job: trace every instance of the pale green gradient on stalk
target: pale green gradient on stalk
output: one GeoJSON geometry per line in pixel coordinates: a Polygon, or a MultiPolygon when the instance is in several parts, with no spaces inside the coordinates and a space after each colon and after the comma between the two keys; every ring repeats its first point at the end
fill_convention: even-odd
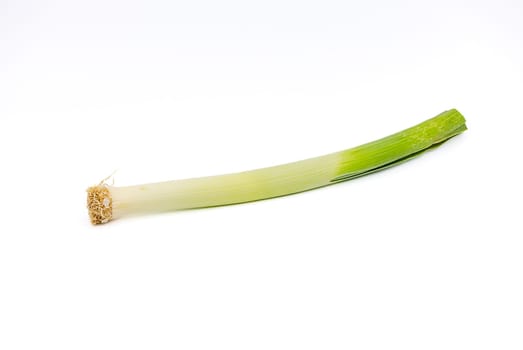
{"type": "Polygon", "coordinates": [[[457,110],[452,109],[413,127],[373,142],[335,153],[282,165],[238,173],[125,187],[107,186],[112,196],[113,217],[116,218],[130,214],[219,206],[254,201],[297,193],[343,181],[384,169],[403,162],[444,141],[466,130],[465,119],[457,110]]]}
{"type": "Polygon", "coordinates": [[[335,177],[340,159],[340,153],[335,153],[329,155],[277,166],[238,173],[207,177],[180,180],[135,186],[123,187],[109,187],[113,198],[113,216],[117,217],[127,213],[137,213],[146,211],[165,211],[216,206],[247,202],[286,195],[324,186],[335,177]]]}

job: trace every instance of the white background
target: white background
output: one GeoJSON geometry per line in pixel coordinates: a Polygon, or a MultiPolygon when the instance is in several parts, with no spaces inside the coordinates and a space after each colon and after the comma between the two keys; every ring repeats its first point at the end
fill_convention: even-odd
{"type": "Polygon", "coordinates": [[[523,3],[519,1],[164,1],[0,1],[0,218],[0,349],[523,349],[523,231],[521,221],[521,129],[523,85],[523,3]],[[85,207],[85,188],[116,171],[116,186],[239,171],[302,159],[351,147],[406,128],[455,106],[466,116],[470,130],[434,151],[403,165],[374,175],[308,193],[250,204],[126,219],[95,227],[90,225],[85,207]]]}

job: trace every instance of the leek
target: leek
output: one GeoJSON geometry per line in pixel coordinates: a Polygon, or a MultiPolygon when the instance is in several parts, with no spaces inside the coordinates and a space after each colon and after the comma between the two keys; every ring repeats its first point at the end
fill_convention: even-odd
{"type": "Polygon", "coordinates": [[[424,152],[461,133],[467,129],[464,118],[458,110],[452,109],[410,128],[378,140],[356,147],[322,156],[281,165],[238,173],[121,187],[109,185],[104,182],[89,188],[87,203],[90,219],[93,224],[105,223],[113,219],[131,215],[187,209],[220,206],[254,201],[292,194],[341,182],[388,168],[406,161],[424,152]]]}

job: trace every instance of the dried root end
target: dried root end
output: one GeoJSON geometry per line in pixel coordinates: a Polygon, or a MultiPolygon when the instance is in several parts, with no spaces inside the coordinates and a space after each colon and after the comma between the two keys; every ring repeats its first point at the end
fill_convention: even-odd
{"type": "Polygon", "coordinates": [[[87,205],[91,223],[94,224],[101,224],[106,223],[111,220],[113,216],[112,211],[112,198],[111,194],[109,190],[106,185],[101,184],[96,186],[90,187],[87,190],[88,195],[87,198],[87,205]]]}

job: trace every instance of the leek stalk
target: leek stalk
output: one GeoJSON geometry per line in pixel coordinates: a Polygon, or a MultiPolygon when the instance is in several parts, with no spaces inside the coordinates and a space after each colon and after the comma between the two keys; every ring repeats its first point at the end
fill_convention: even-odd
{"type": "Polygon", "coordinates": [[[130,215],[227,205],[255,201],[297,193],[341,182],[388,168],[408,160],[459,134],[467,129],[464,117],[453,108],[410,128],[378,140],[359,146],[338,152],[282,165],[237,173],[222,175],[121,187],[111,186],[103,182],[96,186],[88,188],[88,207],[90,219],[93,224],[99,224],[130,215]]]}

